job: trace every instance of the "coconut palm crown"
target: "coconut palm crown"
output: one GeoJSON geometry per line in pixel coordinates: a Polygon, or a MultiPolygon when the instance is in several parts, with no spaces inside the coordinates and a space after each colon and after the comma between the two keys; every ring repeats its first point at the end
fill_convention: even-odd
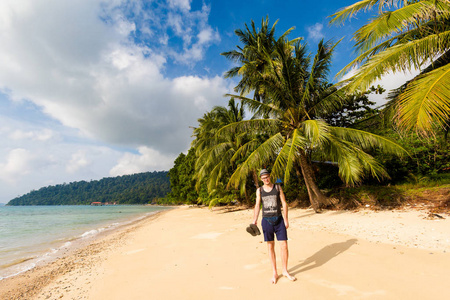
{"type": "MultiPolygon", "coordinates": [[[[228,104],[228,108],[220,106],[215,107],[198,120],[200,126],[194,129],[194,139],[192,145],[194,148],[197,157],[195,167],[196,188],[199,189],[203,179],[206,179],[207,188],[210,193],[222,185],[222,180],[231,174],[233,167],[230,163],[237,150],[246,140],[247,133],[237,134],[221,135],[220,137],[216,135],[217,131],[223,126],[243,120],[245,115],[243,106],[238,104],[232,98],[228,104]]],[[[244,183],[241,188],[245,189],[245,181],[244,183]]]]}
{"type": "MultiPolygon", "coordinates": [[[[263,87],[259,86],[258,81],[254,79],[260,76],[258,75],[264,72],[268,62],[266,56],[274,51],[275,33],[275,28],[278,20],[269,29],[269,18],[262,19],[261,28],[257,29],[254,21],[252,19],[250,27],[245,23],[245,30],[239,29],[235,30],[235,33],[244,47],[237,46],[237,50],[234,50],[221,53],[225,57],[237,63],[241,64],[241,66],[234,67],[225,73],[225,78],[231,78],[240,76],[241,80],[235,88],[235,91],[243,95],[253,92],[254,99],[259,100],[264,97],[264,91],[263,87]]],[[[290,28],[280,37],[281,39],[288,35],[294,28],[290,28]]]]}
{"type": "Polygon", "coordinates": [[[409,130],[413,129],[422,134],[427,134],[436,130],[448,127],[450,111],[450,0],[418,0],[414,1],[386,0],[363,0],[344,8],[331,16],[331,23],[337,24],[342,23],[360,11],[366,11],[378,5],[378,16],[370,21],[354,33],[355,46],[359,56],[338,73],[341,75],[353,68],[358,68],[356,73],[349,81],[349,90],[364,90],[383,75],[389,72],[410,71],[414,69],[424,70],[416,77],[409,82],[396,99],[396,122],[401,129],[409,130]],[[426,65],[432,66],[424,71],[426,65]]]}

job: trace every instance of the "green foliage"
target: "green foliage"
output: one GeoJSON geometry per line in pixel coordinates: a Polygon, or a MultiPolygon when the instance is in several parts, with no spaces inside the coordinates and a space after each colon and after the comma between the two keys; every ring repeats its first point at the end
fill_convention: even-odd
{"type": "Polygon", "coordinates": [[[331,23],[341,23],[360,11],[371,9],[378,3],[378,15],[354,33],[355,47],[360,55],[337,74],[341,75],[353,68],[357,68],[355,75],[346,81],[348,91],[363,90],[387,73],[391,73],[418,70],[423,70],[419,75],[409,82],[395,100],[396,107],[395,120],[399,128],[406,131],[415,130],[425,136],[448,127],[450,119],[450,99],[449,95],[450,77],[450,2],[446,0],[388,1],[373,0],[362,0],[345,8],[331,16],[331,23]]]}
{"type": "Polygon", "coordinates": [[[395,183],[407,181],[419,182],[421,178],[426,177],[430,178],[437,175],[450,172],[450,149],[448,143],[443,135],[439,136],[430,137],[426,139],[422,138],[416,134],[401,135],[391,130],[384,134],[390,138],[394,139],[407,150],[410,156],[405,156],[401,158],[397,158],[387,154],[377,153],[375,155],[387,169],[391,178],[391,183],[395,183]]]}
{"type": "Polygon", "coordinates": [[[171,192],[167,196],[164,203],[179,204],[183,203],[186,204],[194,204],[198,202],[199,195],[195,187],[196,182],[194,178],[196,156],[195,151],[192,147],[186,155],[182,153],[178,156],[174,163],[173,168],[169,170],[168,175],[170,179],[171,192]]]}
{"type": "Polygon", "coordinates": [[[325,121],[332,126],[345,127],[352,127],[357,122],[373,115],[378,111],[372,107],[376,104],[368,99],[368,95],[372,93],[381,94],[386,90],[382,88],[379,84],[376,88],[373,86],[367,91],[363,93],[359,93],[348,95],[342,106],[334,111],[323,117],[325,121]]]}
{"type": "Polygon", "coordinates": [[[169,178],[166,171],[160,172],[149,172],[101,179],[88,182],[84,181],[60,184],[60,185],[44,187],[9,201],[8,205],[86,205],[92,202],[105,202],[121,204],[146,204],[156,202],[158,198],[165,197],[170,190],[169,178]]]}

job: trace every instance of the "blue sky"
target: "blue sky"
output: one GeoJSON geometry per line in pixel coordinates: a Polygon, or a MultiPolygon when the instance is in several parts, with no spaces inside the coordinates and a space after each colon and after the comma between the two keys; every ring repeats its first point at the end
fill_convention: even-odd
{"type": "MultiPolygon", "coordinates": [[[[354,57],[351,40],[352,33],[362,25],[370,14],[361,15],[340,27],[329,27],[327,16],[354,1],[317,0],[313,1],[215,1],[179,0],[157,1],[123,0],[1,0],[0,8],[0,202],[6,202],[14,197],[48,185],[149,171],[169,170],[178,154],[188,150],[191,140],[192,127],[197,125],[196,120],[215,105],[226,105],[228,100],[222,96],[232,91],[237,81],[225,80],[222,74],[234,65],[219,54],[234,49],[239,43],[233,31],[254,19],[257,25],[268,15],[272,25],[278,18],[277,32],[281,33],[291,27],[295,27],[289,38],[304,37],[313,52],[320,38],[337,40],[344,38],[335,53],[330,79],[354,57]]],[[[396,75],[381,81],[388,88],[395,88],[408,77],[396,75]]]]}

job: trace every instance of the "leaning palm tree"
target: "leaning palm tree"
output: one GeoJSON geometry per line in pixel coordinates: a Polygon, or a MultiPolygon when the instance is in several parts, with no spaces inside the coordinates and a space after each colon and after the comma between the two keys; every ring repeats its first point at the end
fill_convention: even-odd
{"type": "MultiPolygon", "coordinates": [[[[275,42],[273,52],[265,56],[267,66],[265,72],[260,75],[256,84],[264,89],[266,97],[262,102],[239,95],[229,95],[242,101],[254,112],[255,118],[240,121],[224,126],[217,132],[218,136],[242,132],[251,132],[256,136],[264,133],[269,137],[256,147],[246,151],[238,151],[247,158],[238,165],[229,182],[229,186],[237,186],[250,172],[268,164],[272,164],[272,177],[283,178],[285,183],[289,182],[292,172],[296,173],[298,178],[303,178],[307,188],[311,204],[317,213],[324,207],[333,203],[322,193],[315,182],[311,162],[311,155],[319,156],[325,160],[330,160],[338,163],[340,176],[344,182],[350,185],[360,182],[367,173],[379,178],[389,176],[385,170],[366,150],[380,148],[387,152],[401,154],[404,150],[388,139],[360,130],[330,126],[323,120],[323,116],[338,108],[343,100],[342,91],[328,84],[327,80],[333,51],[338,43],[320,41],[317,52],[312,60],[304,44],[299,41],[292,43],[284,36],[275,42]]],[[[243,149],[248,145],[244,144],[243,149]]]]}
{"type": "Polygon", "coordinates": [[[450,114],[450,0],[418,0],[414,1],[386,0],[363,0],[351,5],[332,15],[331,23],[341,23],[363,9],[365,11],[378,5],[378,16],[354,33],[358,57],[346,66],[339,74],[343,74],[352,68],[358,67],[357,73],[349,80],[348,87],[350,91],[358,89],[365,90],[372,83],[386,73],[416,69],[422,69],[427,65],[431,65],[406,85],[395,99],[396,115],[395,119],[400,128],[408,130],[414,129],[421,133],[429,133],[438,128],[445,128],[449,125],[450,114]]]}

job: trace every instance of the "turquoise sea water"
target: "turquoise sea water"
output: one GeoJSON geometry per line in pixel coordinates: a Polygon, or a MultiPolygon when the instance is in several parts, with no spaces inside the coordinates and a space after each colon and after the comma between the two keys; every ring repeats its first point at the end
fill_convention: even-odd
{"type": "Polygon", "coordinates": [[[38,263],[55,255],[62,250],[71,247],[76,241],[91,238],[101,232],[113,229],[167,208],[163,207],[132,205],[109,206],[0,206],[0,280],[7,277],[17,274],[33,267],[38,263]]]}

